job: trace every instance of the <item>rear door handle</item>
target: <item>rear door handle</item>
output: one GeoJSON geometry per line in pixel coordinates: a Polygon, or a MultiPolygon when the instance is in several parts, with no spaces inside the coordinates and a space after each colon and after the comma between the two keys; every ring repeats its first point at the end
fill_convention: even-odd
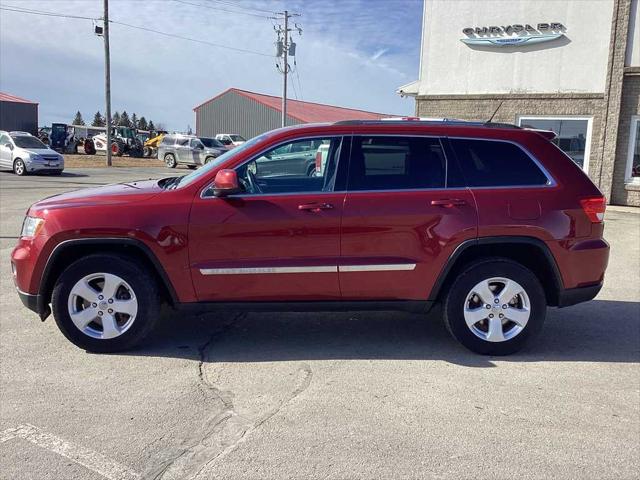
{"type": "Polygon", "coordinates": [[[462,199],[439,199],[437,200],[432,200],[431,203],[432,206],[441,206],[449,208],[455,206],[459,206],[466,205],[466,201],[462,199]]]}
{"type": "Polygon", "coordinates": [[[333,209],[333,205],[329,203],[310,203],[308,204],[302,204],[298,206],[298,210],[302,210],[306,211],[317,212],[324,210],[333,209]]]}

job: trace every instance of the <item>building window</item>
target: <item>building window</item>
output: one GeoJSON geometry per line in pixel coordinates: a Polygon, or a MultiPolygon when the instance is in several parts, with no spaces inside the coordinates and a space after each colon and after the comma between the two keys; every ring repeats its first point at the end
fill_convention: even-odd
{"type": "Polygon", "coordinates": [[[523,116],[519,118],[519,125],[523,127],[553,131],[558,136],[552,141],[579,165],[584,171],[588,173],[589,161],[589,154],[591,139],[591,127],[592,121],[591,117],[543,117],[523,116]]]}
{"type": "Polygon", "coordinates": [[[635,183],[640,184],[640,116],[632,116],[631,121],[631,128],[629,138],[628,154],[625,177],[625,183],[635,183]]]}

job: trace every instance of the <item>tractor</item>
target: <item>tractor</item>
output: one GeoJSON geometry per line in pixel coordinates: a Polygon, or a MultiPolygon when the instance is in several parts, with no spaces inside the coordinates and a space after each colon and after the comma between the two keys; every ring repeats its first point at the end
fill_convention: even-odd
{"type": "Polygon", "coordinates": [[[162,141],[164,137],[168,132],[164,131],[151,132],[150,137],[144,143],[144,157],[157,157],[157,150],[159,145],[162,141]]]}
{"type": "MultiPolygon", "coordinates": [[[[137,138],[135,129],[128,127],[119,126],[111,128],[111,151],[113,155],[120,156],[127,154],[132,157],[142,158],[143,154],[143,143],[137,138]]],[[[91,155],[96,154],[96,152],[106,152],[107,139],[106,138],[106,133],[102,133],[84,141],[84,150],[86,154],[91,155]]]]}

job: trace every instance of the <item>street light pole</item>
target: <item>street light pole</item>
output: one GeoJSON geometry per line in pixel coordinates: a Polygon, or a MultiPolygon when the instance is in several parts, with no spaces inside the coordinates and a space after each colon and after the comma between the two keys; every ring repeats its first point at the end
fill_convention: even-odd
{"type": "Polygon", "coordinates": [[[111,102],[110,79],[110,59],[109,34],[108,0],[104,0],[104,14],[103,18],[104,22],[103,34],[105,58],[105,90],[106,130],[106,166],[108,167],[112,166],[111,137],[111,102]]]}

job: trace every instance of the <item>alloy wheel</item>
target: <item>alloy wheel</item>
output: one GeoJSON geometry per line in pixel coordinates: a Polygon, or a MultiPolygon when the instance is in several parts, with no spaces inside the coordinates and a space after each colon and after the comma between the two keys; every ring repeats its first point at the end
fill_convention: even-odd
{"type": "Polygon", "coordinates": [[[25,167],[26,168],[22,160],[17,160],[14,165],[14,170],[17,175],[24,175],[25,171],[25,167]]]}
{"type": "Polygon", "coordinates": [[[528,323],[531,313],[531,303],[526,291],[520,284],[508,278],[494,277],[482,281],[476,284],[467,295],[464,306],[464,318],[467,326],[476,337],[489,342],[503,342],[511,339],[521,333],[528,323]]]}
{"type": "Polygon", "coordinates": [[[138,303],[134,292],[130,285],[117,275],[106,273],[95,273],[86,276],[79,280],[72,288],[68,298],[68,313],[73,323],[81,332],[90,337],[98,339],[113,339],[123,334],[131,327],[135,320],[138,312],[138,303]]]}

